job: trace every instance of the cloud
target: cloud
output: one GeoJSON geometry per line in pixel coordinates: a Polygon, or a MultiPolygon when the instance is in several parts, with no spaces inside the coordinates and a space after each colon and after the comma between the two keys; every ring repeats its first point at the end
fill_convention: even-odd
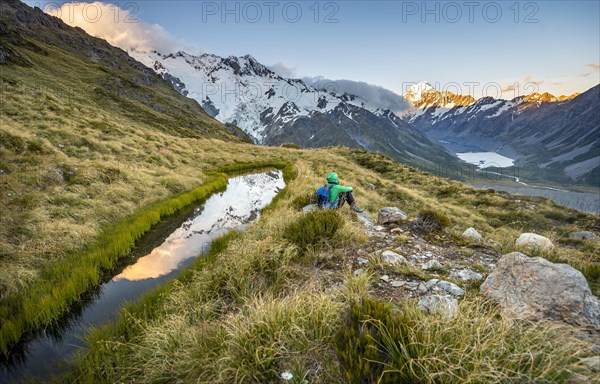
{"type": "Polygon", "coordinates": [[[593,64],[595,63],[591,63],[589,64],[584,65],[588,67],[589,67],[595,70],[596,71],[600,70],[600,65],[599,63],[593,64]]]}
{"type": "Polygon", "coordinates": [[[586,78],[591,76],[593,74],[590,72],[585,72],[587,73],[583,73],[578,76],[578,77],[582,77],[586,78]]]}
{"type": "Polygon", "coordinates": [[[411,107],[403,97],[385,88],[364,82],[360,82],[349,80],[331,80],[320,77],[307,77],[301,78],[305,83],[318,89],[339,94],[347,93],[361,98],[368,102],[368,104],[376,108],[388,109],[395,113],[402,113],[411,107]]]}
{"type": "Polygon", "coordinates": [[[267,67],[277,74],[283,77],[290,78],[295,78],[296,76],[298,67],[296,66],[292,67],[290,66],[285,62],[279,62],[267,67]]]}
{"type": "Polygon", "coordinates": [[[539,92],[540,88],[545,82],[544,80],[537,81],[533,80],[533,76],[528,75],[523,78],[522,82],[506,83],[501,86],[501,92],[512,92],[516,95],[520,93],[527,94],[535,93],[539,92]]]}
{"type": "Polygon", "coordinates": [[[507,84],[509,83],[502,85],[501,90],[503,92],[514,91],[519,89],[519,85],[520,84],[516,83],[507,84]]]}
{"type": "Polygon", "coordinates": [[[183,50],[193,53],[200,53],[198,47],[184,44],[173,37],[159,24],[146,24],[136,19],[137,10],[129,4],[124,10],[116,5],[99,2],[87,3],[63,3],[60,7],[48,7],[44,10],[49,14],[60,18],[68,25],[81,28],[91,35],[104,39],[110,44],[126,50],[149,51],[154,50],[164,53],[171,53],[183,50]]]}
{"type": "Polygon", "coordinates": [[[538,87],[543,84],[544,84],[545,81],[534,81],[532,76],[530,75],[529,75],[524,78],[524,80],[525,86],[529,85],[530,86],[532,85],[538,87]]]}

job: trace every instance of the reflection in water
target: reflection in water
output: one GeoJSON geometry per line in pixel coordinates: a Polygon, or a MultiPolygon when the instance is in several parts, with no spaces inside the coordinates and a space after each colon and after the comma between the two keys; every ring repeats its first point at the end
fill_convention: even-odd
{"type": "Polygon", "coordinates": [[[141,258],[134,264],[128,267],[119,275],[114,278],[115,281],[124,279],[133,281],[163,276],[178,268],[181,262],[205,252],[213,238],[232,228],[236,228],[256,218],[260,209],[264,208],[284,185],[281,175],[273,172],[263,174],[240,176],[230,179],[226,191],[210,198],[199,213],[185,222],[166,239],[160,246],[156,248],[148,255],[141,258]]]}
{"type": "Polygon", "coordinates": [[[229,179],[226,191],[212,196],[200,208],[196,208],[190,216],[181,223],[182,218],[171,225],[167,217],[163,222],[169,224],[168,237],[161,243],[156,241],[156,234],[151,231],[138,242],[137,247],[146,250],[142,255],[146,254],[109,281],[93,291],[95,295],[89,295],[89,301],[65,317],[62,322],[65,327],[59,327],[55,333],[41,331],[29,342],[22,345],[21,355],[15,352],[14,359],[0,363],[0,384],[22,381],[27,375],[46,380],[61,365],[67,364],[73,353],[84,346],[83,337],[90,327],[103,324],[113,319],[119,308],[127,301],[134,301],[147,291],[177,275],[179,269],[186,266],[197,256],[206,252],[212,240],[232,229],[240,229],[258,217],[260,210],[270,203],[275,196],[285,185],[281,171],[241,176],[229,179]]]}

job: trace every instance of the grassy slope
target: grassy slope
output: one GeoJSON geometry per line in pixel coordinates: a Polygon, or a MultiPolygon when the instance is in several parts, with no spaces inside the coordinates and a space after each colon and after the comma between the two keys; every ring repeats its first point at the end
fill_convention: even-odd
{"type": "MultiPolygon", "coordinates": [[[[364,237],[347,215],[335,249],[303,255],[285,240],[282,230],[299,216],[298,210],[329,170],[337,169],[346,184],[355,185],[357,198],[371,212],[382,206],[399,205],[412,216],[422,208],[434,208],[452,217],[449,234],[458,234],[468,226],[475,226],[503,252],[508,252],[520,231],[535,231],[557,240],[559,246],[551,258],[568,260],[576,267],[585,271],[597,291],[598,247],[588,242],[560,242],[568,231],[593,227],[599,218],[563,209],[546,200],[512,199],[506,196],[479,191],[402,166],[382,156],[340,148],[309,151],[292,149],[257,147],[252,145],[170,135],[128,118],[126,129],[117,114],[105,114],[109,124],[125,131],[120,135],[101,134],[84,120],[87,114],[67,115],[63,124],[55,122],[51,112],[36,111],[35,97],[20,94],[18,116],[2,113],[4,135],[19,143],[13,147],[2,144],[3,184],[8,193],[3,195],[5,211],[2,237],[5,253],[1,259],[5,298],[25,290],[37,281],[42,270],[91,244],[101,229],[149,204],[195,187],[208,179],[205,169],[237,162],[254,162],[267,159],[292,161],[298,174],[290,190],[262,221],[241,236],[206,270],[186,274],[184,279],[162,290],[169,300],[148,302],[137,322],[125,314],[116,329],[103,330],[92,337],[93,353],[81,365],[78,380],[142,379],[157,380],[174,378],[216,380],[268,379],[283,368],[308,373],[313,380],[329,382],[341,376],[331,339],[342,318],[343,310],[354,299],[368,295],[372,282],[342,274],[332,277],[322,273],[321,264],[351,256],[364,237]],[[94,146],[79,145],[81,139],[93,140],[94,146]],[[538,208],[532,212],[527,207],[533,200],[538,208]],[[72,127],[81,124],[81,132],[72,127]]],[[[547,353],[551,356],[575,351],[553,346],[547,353]]],[[[103,109],[87,103],[81,107],[103,114],[103,109]]],[[[506,334],[522,335],[521,330],[509,327],[506,334]]],[[[2,106],[17,110],[17,101],[2,106]]],[[[494,361],[501,367],[506,361],[499,359],[494,361]]],[[[507,324],[497,324],[498,329],[506,329],[507,324]]],[[[483,311],[476,316],[491,316],[483,311]]],[[[530,349],[538,346],[521,343],[530,349]]]]}
{"type": "MultiPolygon", "coordinates": [[[[236,132],[208,116],[193,100],[183,97],[149,69],[132,60],[126,53],[42,13],[15,2],[2,2],[0,17],[0,202],[0,314],[3,320],[0,335],[2,350],[31,325],[46,324],[67,308],[83,289],[98,281],[100,275],[138,234],[159,218],[150,212],[131,229],[132,237],[125,233],[113,236],[106,234],[118,232],[117,221],[123,227],[132,213],[146,207],[162,214],[189,200],[185,195],[161,206],[153,203],[191,190],[209,180],[206,169],[238,161],[252,162],[274,159],[276,154],[268,155],[231,134],[236,132]],[[94,251],[111,244],[118,244],[112,254],[94,251]],[[57,284],[57,276],[64,284],[57,284]],[[228,145],[238,143],[235,149],[228,145]]],[[[197,190],[194,199],[205,193],[197,190]]]]}
{"type": "MultiPolygon", "coordinates": [[[[468,225],[474,225],[502,251],[508,252],[521,229],[533,230],[557,238],[551,223],[562,222],[561,231],[584,227],[595,218],[556,208],[547,201],[537,201],[540,210],[524,218],[522,204],[504,196],[474,190],[424,174],[375,155],[344,149],[334,149],[324,162],[321,150],[291,153],[297,178],[288,181],[288,190],[262,218],[240,235],[230,236],[217,244],[209,257],[201,260],[178,280],[154,292],[137,304],[125,309],[115,325],[97,329],[88,340],[91,350],[77,361],[72,372],[60,381],[79,382],[277,382],[279,373],[287,370],[312,382],[363,382],[344,361],[343,351],[351,351],[356,341],[339,348],[339,330],[356,324],[346,316],[348,308],[368,302],[375,296],[376,278],[370,273],[352,276],[352,263],[366,239],[349,210],[341,211],[341,225],[326,247],[305,249],[305,238],[292,233],[302,233],[303,214],[299,210],[327,170],[337,168],[344,182],[356,186],[358,200],[371,211],[384,205],[400,205],[413,217],[419,209],[432,208],[450,215],[451,221],[447,234],[456,234],[468,225]]],[[[385,321],[382,334],[406,325],[405,335],[413,345],[409,357],[414,369],[407,369],[392,349],[399,347],[384,338],[379,346],[386,352],[374,358],[390,359],[390,382],[419,382],[554,381],[564,380],[574,370],[588,375],[577,359],[590,353],[586,346],[569,335],[569,330],[547,322],[526,326],[501,320],[496,309],[485,304],[472,290],[454,321],[425,314],[399,298],[395,303],[402,316],[394,322],[380,310],[354,309],[359,318],[373,318],[385,321]]],[[[586,249],[591,245],[577,244],[577,248],[560,245],[552,257],[569,259],[581,268],[580,258],[599,258],[598,248],[586,249]]],[[[382,366],[373,363],[372,372],[382,371],[382,366]]],[[[356,356],[369,357],[364,350],[349,361],[357,361],[356,356]]]]}
{"type": "MultiPolygon", "coordinates": [[[[597,244],[566,240],[568,231],[597,227],[598,217],[559,208],[547,200],[521,198],[521,203],[503,195],[476,191],[395,163],[382,156],[339,148],[312,151],[254,146],[233,138],[218,124],[156,79],[147,85],[130,80],[138,73],[122,62],[112,71],[101,58],[98,63],[51,44],[58,36],[49,36],[50,43],[39,42],[22,30],[24,39],[12,41],[11,24],[0,23],[1,50],[18,54],[1,66],[0,141],[0,207],[0,307],[4,318],[23,315],[19,306],[34,287],[52,281],[54,267],[85,254],[87,247],[103,244],[102,234],[119,228],[130,216],[210,181],[209,169],[239,163],[290,161],[298,175],[263,220],[236,239],[206,268],[184,274],[182,279],[160,290],[169,300],[147,299],[145,310],[124,316],[117,327],[101,331],[92,340],[93,352],[81,365],[82,380],[146,377],[152,381],[198,378],[227,382],[244,378],[267,379],[284,368],[307,373],[316,381],[333,382],[341,376],[330,338],[341,322],[343,310],[352,300],[368,296],[373,283],[366,277],[354,278],[344,272],[326,275],[323,265],[353,258],[356,247],[365,239],[350,215],[344,214],[342,227],[336,235],[336,248],[302,254],[284,235],[284,227],[300,217],[299,210],[328,171],[336,168],[344,183],[354,185],[361,204],[373,213],[380,206],[399,205],[413,217],[420,209],[433,208],[451,217],[448,235],[456,235],[473,225],[502,252],[510,251],[520,231],[532,231],[552,237],[559,246],[548,258],[567,261],[585,273],[597,294],[600,286],[598,278],[599,252],[597,244]],[[138,322],[131,322],[129,316],[141,316],[138,322]],[[534,211],[527,207],[533,201],[537,206],[534,211]]],[[[552,346],[549,357],[573,350],[552,346]]],[[[470,317],[495,318],[483,309],[470,317]]],[[[525,335],[517,328],[509,328],[506,334],[525,335]]],[[[492,361],[501,366],[508,361],[500,357],[492,361]]],[[[70,289],[56,282],[56,290],[70,289]]],[[[77,265],[68,275],[80,273],[77,265]]],[[[522,344],[534,350],[537,345],[522,344]]],[[[37,325],[39,319],[27,319],[37,325]]]]}

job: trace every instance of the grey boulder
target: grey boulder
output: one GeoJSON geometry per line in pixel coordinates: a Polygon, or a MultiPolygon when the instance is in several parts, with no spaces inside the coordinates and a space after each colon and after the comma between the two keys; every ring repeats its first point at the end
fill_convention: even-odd
{"type": "Polygon", "coordinates": [[[537,249],[546,252],[550,251],[555,247],[551,240],[546,237],[533,233],[524,233],[519,236],[515,243],[515,247],[523,249],[537,249]]]}
{"type": "Polygon", "coordinates": [[[473,228],[471,227],[467,229],[462,233],[462,238],[465,240],[476,243],[479,243],[483,241],[483,240],[482,236],[473,228]]]}
{"type": "Polygon", "coordinates": [[[483,275],[479,273],[472,271],[466,268],[461,270],[452,272],[450,275],[451,278],[455,278],[460,279],[464,281],[478,281],[483,279],[483,275]]]}
{"type": "Polygon", "coordinates": [[[522,318],[533,320],[548,319],[560,320],[568,323],[585,326],[591,326],[600,331],[600,301],[593,295],[585,278],[581,272],[566,264],[556,264],[540,257],[531,258],[519,252],[514,252],[505,255],[498,261],[497,265],[480,287],[480,292],[485,296],[497,302],[502,308],[505,313],[513,317],[522,318]]]}
{"type": "Polygon", "coordinates": [[[401,221],[405,221],[408,217],[406,213],[396,207],[383,207],[378,212],[378,223],[380,224],[393,223],[401,221]]]}
{"type": "Polygon", "coordinates": [[[401,255],[397,253],[392,251],[387,250],[381,253],[382,261],[387,264],[391,264],[392,265],[400,263],[407,263],[408,261],[401,255]]]}
{"type": "Polygon", "coordinates": [[[592,239],[596,239],[597,237],[593,232],[589,231],[577,231],[569,234],[569,237],[575,239],[585,240],[592,239]]]}
{"type": "Polygon", "coordinates": [[[427,296],[421,298],[418,303],[418,306],[424,309],[429,313],[440,312],[450,317],[452,317],[456,312],[458,308],[458,301],[450,295],[433,295],[427,296]]]}
{"type": "Polygon", "coordinates": [[[317,211],[319,208],[317,204],[309,204],[311,205],[307,205],[302,208],[302,211],[306,213],[309,212],[317,211]]]}

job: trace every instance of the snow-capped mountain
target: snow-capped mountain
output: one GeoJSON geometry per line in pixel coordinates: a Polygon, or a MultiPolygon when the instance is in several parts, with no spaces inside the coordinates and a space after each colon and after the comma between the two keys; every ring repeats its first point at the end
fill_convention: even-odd
{"type": "Polygon", "coordinates": [[[433,107],[441,108],[448,110],[457,106],[466,106],[474,103],[475,99],[469,95],[458,95],[448,91],[438,91],[431,85],[424,81],[419,83],[412,85],[403,97],[416,109],[424,110],[433,107]]]}
{"type": "Polygon", "coordinates": [[[439,91],[426,82],[421,82],[410,87],[403,97],[415,108],[410,112],[404,115],[412,123],[424,130],[436,130],[435,125],[447,119],[453,121],[459,117],[470,120],[476,117],[495,118],[505,113],[518,114],[529,108],[538,107],[543,103],[553,103],[571,100],[580,94],[556,97],[548,93],[535,93],[517,97],[511,100],[497,99],[490,97],[484,97],[478,100],[469,95],[458,95],[448,91],[439,91]]]}
{"type": "Polygon", "coordinates": [[[493,151],[517,160],[537,169],[540,176],[546,179],[561,182],[577,181],[596,185],[600,184],[600,114],[596,113],[600,109],[599,86],[595,87],[582,94],[556,97],[548,93],[536,93],[507,100],[486,97],[476,100],[437,91],[426,83],[420,83],[404,95],[415,107],[414,111],[403,118],[430,138],[443,144],[450,152],[483,151],[493,151]]]}
{"type": "Polygon", "coordinates": [[[135,58],[150,67],[163,76],[170,77],[180,92],[198,101],[206,111],[222,122],[236,124],[252,137],[258,143],[263,144],[267,142],[266,132],[270,125],[288,123],[303,116],[309,116],[315,112],[326,113],[332,111],[341,104],[345,104],[365,107],[365,101],[353,95],[336,95],[307,86],[302,80],[285,78],[278,75],[249,55],[238,57],[232,56],[225,58],[210,54],[195,56],[182,52],[163,55],[157,52],[144,53],[130,52],[135,58]],[[264,124],[267,119],[271,124],[264,124]]]}
{"type": "Polygon", "coordinates": [[[452,162],[457,160],[438,145],[389,110],[379,108],[372,102],[355,95],[331,92],[308,85],[302,80],[282,77],[260,63],[250,55],[239,57],[232,56],[225,58],[210,54],[195,56],[181,51],[173,54],[130,52],[133,57],[168,79],[179,92],[198,101],[206,111],[221,122],[234,124],[242,129],[257,143],[267,145],[294,143],[304,147],[316,147],[340,145],[383,152],[398,160],[415,163],[452,162]]]}

